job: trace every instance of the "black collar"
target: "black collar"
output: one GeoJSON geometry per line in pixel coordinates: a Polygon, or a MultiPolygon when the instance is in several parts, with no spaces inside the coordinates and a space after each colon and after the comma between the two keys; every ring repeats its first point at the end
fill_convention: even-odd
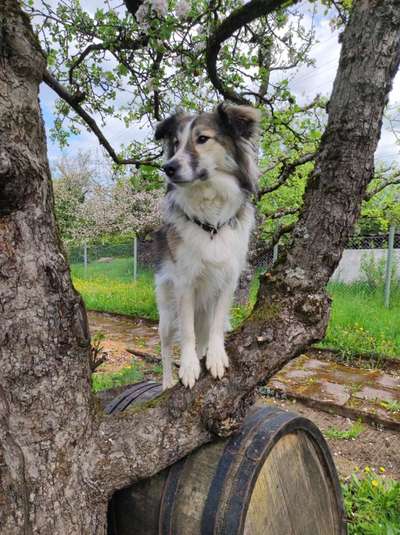
{"type": "Polygon", "coordinates": [[[226,221],[215,226],[208,223],[200,221],[197,217],[191,217],[182,210],[183,215],[185,216],[187,220],[197,225],[210,234],[210,238],[213,239],[214,235],[218,233],[221,228],[227,225],[233,226],[237,221],[237,217],[242,207],[240,207],[237,213],[232,217],[226,221]]]}

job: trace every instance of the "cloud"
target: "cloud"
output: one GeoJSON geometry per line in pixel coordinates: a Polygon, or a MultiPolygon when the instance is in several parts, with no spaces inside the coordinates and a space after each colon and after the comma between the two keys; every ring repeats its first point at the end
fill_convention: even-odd
{"type": "MultiPolygon", "coordinates": [[[[338,66],[341,46],[338,41],[338,32],[332,30],[329,24],[329,15],[322,17],[321,6],[316,17],[317,22],[315,29],[317,44],[312,48],[311,55],[315,61],[315,66],[302,66],[290,80],[290,89],[294,92],[300,103],[310,102],[318,94],[329,97],[331,93],[338,66]]],[[[400,166],[400,148],[396,141],[396,137],[391,130],[389,123],[386,119],[383,124],[381,136],[375,156],[375,160],[382,160],[388,163],[397,162],[400,166]]],[[[400,72],[398,72],[394,80],[393,87],[389,97],[388,109],[392,112],[400,108],[400,72]]],[[[312,20],[310,8],[304,8],[304,26],[310,27],[312,20]]]]}

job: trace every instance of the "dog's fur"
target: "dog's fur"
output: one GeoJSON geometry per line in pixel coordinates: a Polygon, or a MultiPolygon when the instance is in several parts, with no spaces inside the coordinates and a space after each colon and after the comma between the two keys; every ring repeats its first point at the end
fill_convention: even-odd
{"type": "Polygon", "coordinates": [[[224,330],[229,324],[227,316],[240,273],[245,264],[250,232],[253,224],[254,211],[248,197],[254,192],[258,176],[256,140],[258,132],[259,116],[257,110],[250,107],[222,104],[214,112],[195,115],[177,113],[157,125],[155,140],[163,140],[166,159],[164,169],[168,176],[165,201],[164,226],[156,233],[159,263],[156,275],[157,300],[160,318],[159,327],[163,367],[163,389],[172,386],[171,352],[174,341],[179,338],[181,346],[181,360],[179,376],[185,386],[192,388],[200,373],[200,358],[206,357],[206,366],[214,378],[222,378],[229,364],[224,345],[224,330]]]}

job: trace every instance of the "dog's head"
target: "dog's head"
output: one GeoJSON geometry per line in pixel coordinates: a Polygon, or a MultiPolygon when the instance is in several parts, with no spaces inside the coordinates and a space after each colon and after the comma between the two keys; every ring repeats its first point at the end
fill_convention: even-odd
{"type": "Polygon", "coordinates": [[[225,104],[221,104],[212,112],[195,115],[179,112],[166,119],[157,125],[155,136],[155,140],[163,140],[166,163],[163,167],[170,183],[179,186],[184,186],[199,180],[204,181],[209,179],[217,172],[222,172],[235,178],[242,189],[249,192],[255,191],[256,183],[258,176],[256,143],[259,127],[259,111],[248,106],[237,106],[225,104]]]}

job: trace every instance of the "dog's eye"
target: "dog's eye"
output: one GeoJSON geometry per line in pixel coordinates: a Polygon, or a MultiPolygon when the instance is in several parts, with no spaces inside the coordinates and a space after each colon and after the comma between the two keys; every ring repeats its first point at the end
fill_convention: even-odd
{"type": "Polygon", "coordinates": [[[202,135],[197,138],[197,143],[202,144],[206,143],[210,138],[208,136],[202,135]]]}

